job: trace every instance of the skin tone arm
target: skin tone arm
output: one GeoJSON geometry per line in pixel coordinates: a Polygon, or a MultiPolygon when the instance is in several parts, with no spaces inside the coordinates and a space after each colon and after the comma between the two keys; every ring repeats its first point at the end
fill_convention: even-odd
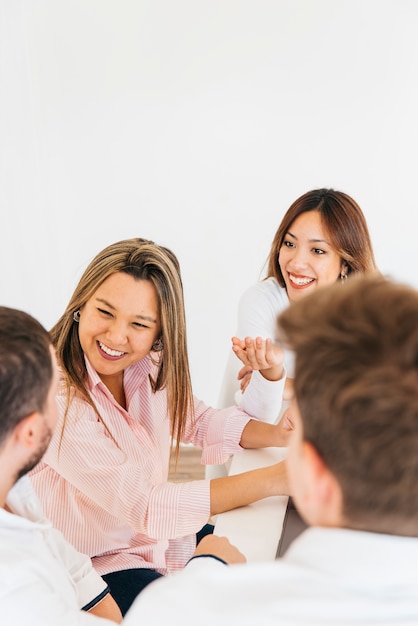
{"type": "Polygon", "coordinates": [[[113,621],[117,623],[122,623],[123,618],[119,607],[111,595],[107,594],[102,600],[88,611],[89,612],[99,617],[108,619],[113,621]]]}
{"type": "Polygon", "coordinates": [[[240,443],[241,447],[247,449],[262,448],[271,446],[276,447],[284,447],[288,446],[290,436],[293,430],[292,422],[280,420],[277,425],[255,420],[250,420],[247,424],[242,432],[240,443]]]}
{"type": "MultiPolygon", "coordinates": [[[[211,479],[211,514],[215,515],[224,511],[246,505],[269,496],[278,495],[290,495],[287,478],[287,470],[284,461],[273,465],[235,475],[211,479]]],[[[263,377],[271,381],[279,381],[283,376],[283,350],[274,345],[271,339],[267,339],[246,337],[243,341],[234,336],[233,340],[233,350],[245,366],[249,366],[254,370],[259,370],[263,377]]],[[[284,446],[288,444],[289,436],[293,429],[292,423],[288,421],[271,424],[256,420],[250,420],[243,430],[240,445],[244,448],[261,448],[271,446],[284,446]]]]}
{"type": "Polygon", "coordinates": [[[272,465],[239,474],[211,479],[210,484],[211,515],[215,515],[238,507],[246,505],[269,496],[282,495],[290,495],[289,490],[286,463],[283,461],[272,465]]]}

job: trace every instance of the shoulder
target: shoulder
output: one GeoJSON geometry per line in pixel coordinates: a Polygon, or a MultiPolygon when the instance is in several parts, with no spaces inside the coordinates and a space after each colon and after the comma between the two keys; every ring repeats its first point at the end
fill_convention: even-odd
{"type": "Polygon", "coordinates": [[[40,520],[44,517],[40,503],[27,473],[18,480],[7,494],[6,503],[14,514],[32,521],[36,521],[40,520]]]}
{"type": "Polygon", "coordinates": [[[240,299],[240,306],[248,306],[263,302],[269,301],[270,302],[280,309],[288,306],[289,302],[286,290],[278,284],[277,280],[273,276],[252,285],[244,291],[240,299]]]}

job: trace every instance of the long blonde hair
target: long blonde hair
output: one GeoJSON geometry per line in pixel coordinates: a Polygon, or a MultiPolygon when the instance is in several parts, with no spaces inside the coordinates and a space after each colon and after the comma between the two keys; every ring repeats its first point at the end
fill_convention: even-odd
{"type": "Polygon", "coordinates": [[[132,238],[111,244],[96,255],[85,270],[63,314],[50,332],[51,338],[64,374],[68,393],[68,403],[72,393],[77,392],[97,411],[100,420],[106,426],[105,420],[99,414],[86,386],[87,372],[83,351],[78,337],[78,326],[74,319],[74,312],[82,308],[106,279],[114,273],[123,272],[139,280],[147,280],[153,283],[156,290],[159,302],[161,322],[161,336],[163,348],[159,355],[157,377],[151,381],[154,392],[166,387],[168,399],[168,410],[171,423],[171,434],[176,443],[176,458],[184,431],[187,417],[192,414],[193,400],[187,348],[184,299],[180,268],[177,258],[168,248],[160,246],[149,240],[138,238],[132,238]]]}

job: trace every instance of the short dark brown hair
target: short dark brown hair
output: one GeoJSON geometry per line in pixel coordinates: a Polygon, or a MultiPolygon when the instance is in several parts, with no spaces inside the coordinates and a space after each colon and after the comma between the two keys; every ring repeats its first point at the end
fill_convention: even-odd
{"type": "Polygon", "coordinates": [[[418,503],[418,292],[411,287],[380,276],[359,276],[355,277],[343,287],[334,285],[322,289],[291,305],[279,316],[279,334],[295,352],[295,370],[294,389],[303,424],[303,438],[312,443],[342,487],[344,505],[343,514],[349,527],[407,535],[417,535],[418,503]]]}
{"type": "Polygon", "coordinates": [[[35,411],[43,412],[53,378],[53,367],[50,349],[51,343],[49,335],[42,325],[29,314],[16,309],[0,306],[0,445],[18,424],[22,420],[35,411]]]}

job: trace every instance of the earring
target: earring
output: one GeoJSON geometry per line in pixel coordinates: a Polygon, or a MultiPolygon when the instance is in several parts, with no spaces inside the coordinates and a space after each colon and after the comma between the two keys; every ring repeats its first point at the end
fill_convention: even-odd
{"type": "Polygon", "coordinates": [[[74,310],[73,317],[74,321],[78,323],[80,320],[80,311],[79,309],[75,311],[74,310]]]}
{"type": "Polygon", "coordinates": [[[344,274],[341,273],[340,276],[341,284],[344,285],[347,279],[347,275],[346,273],[344,274]]]}
{"type": "Polygon", "coordinates": [[[163,346],[164,347],[162,338],[160,336],[152,345],[152,350],[155,351],[159,351],[163,350],[163,346]]]}

